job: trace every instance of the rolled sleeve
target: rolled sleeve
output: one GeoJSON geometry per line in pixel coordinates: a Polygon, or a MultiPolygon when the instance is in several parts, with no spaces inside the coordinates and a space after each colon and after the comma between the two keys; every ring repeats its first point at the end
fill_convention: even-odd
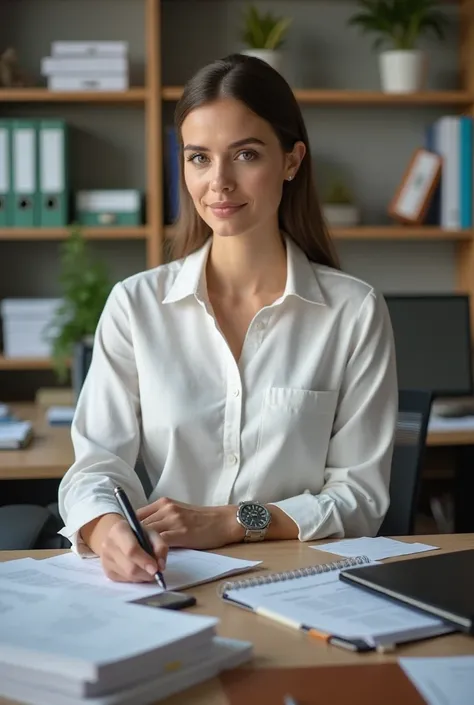
{"type": "Polygon", "coordinates": [[[361,536],[375,536],[389,507],[389,484],[398,406],[398,391],[394,340],[389,316],[385,301],[372,290],[364,300],[356,321],[328,450],[323,487],[319,495],[307,493],[274,503],[295,521],[299,529],[299,540],[306,541],[328,537],[361,536]]]}
{"type": "Polygon", "coordinates": [[[121,485],[127,493],[135,508],[146,503],[146,497],[140,481],[134,469],[140,446],[139,399],[137,374],[128,315],[126,294],[121,284],[117,284],[110,294],[97,328],[91,364],[77,404],[71,430],[75,461],[61,481],[58,496],[60,513],[65,524],[61,533],[71,541],[76,553],[87,556],[90,552],[80,537],[80,528],[103,514],[120,511],[114,497],[113,490],[116,485],[121,485]]]}

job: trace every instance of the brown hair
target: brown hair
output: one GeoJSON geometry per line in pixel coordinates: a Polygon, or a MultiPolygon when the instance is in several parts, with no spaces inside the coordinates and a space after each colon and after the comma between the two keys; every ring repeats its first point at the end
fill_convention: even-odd
{"type": "Polygon", "coordinates": [[[181,127],[188,114],[194,109],[221,98],[233,98],[240,101],[272,126],[285,152],[291,152],[296,141],[302,141],[306,147],[306,153],[293,180],[284,184],[278,215],[279,227],[295,241],[311,261],[337,268],[340,264],[323,218],[317,197],[312,168],[309,140],[300,108],[289,85],[279,73],[262,60],[240,54],[233,54],[209,64],[198,71],[187,83],[175,111],[175,125],[180,146],[180,210],[178,218],[172,229],[173,233],[168,244],[172,259],[184,257],[201,247],[211,235],[211,230],[198,214],[184,183],[181,127]]]}

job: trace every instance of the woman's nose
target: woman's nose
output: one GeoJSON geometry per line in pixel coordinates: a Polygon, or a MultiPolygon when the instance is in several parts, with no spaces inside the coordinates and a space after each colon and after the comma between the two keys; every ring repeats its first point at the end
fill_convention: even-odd
{"type": "Polygon", "coordinates": [[[231,170],[227,165],[220,163],[213,166],[213,172],[211,176],[210,188],[216,192],[233,190],[234,186],[234,178],[231,170]]]}

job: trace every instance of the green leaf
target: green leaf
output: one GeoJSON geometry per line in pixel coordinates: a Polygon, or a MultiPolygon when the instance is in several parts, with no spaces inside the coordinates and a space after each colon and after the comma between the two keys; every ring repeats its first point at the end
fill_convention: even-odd
{"type": "Polygon", "coordinates": [[[291,19],[275,16],[271,13],[260,13],[255,6],[251,5],[244,12],[244,27],[242,33],[242,39],[247,46],[256,49],[276,49],[282,45],[288,28],[291,23],[291,19]]]}
{"type": "Polygon", "coordinates": [[[71,226],[69,238],[61,245],[61,263],[59,281],[63,301],[48,329],[44,332],[44,337],[52,343],[52,355],[55,371],[60,381],[65,381],[67,374],[67,361],[71,357],[74,344],[81,341],[85,336],[94,335],[99,320],[112,286],[104,263],[92,259],[80,227],[75,224],[71,226]]]}
{"type": "Polygon", "coordinates": [[[274,50],[282,46],[285,34],[293,19],[287,18],[282,18],[277,22],[269,32],[265,44],[265,48],[268,49],[274,50]]]}
{"type": "Polygon", "coordinates": [[[440,41],[444,36],[444,28],[448,20],[446,15],[437,9],[439,4],[436,0],[358,0],[359,11],[349,18],[347,24],[359,28],[362,34],[373,33],[379,36],[374,43],[374,47],[379,46],[384,40],[390,42],[393,47],[403,49],[415,49],[418,40],[423,34],[433,33],[440,41]]]}

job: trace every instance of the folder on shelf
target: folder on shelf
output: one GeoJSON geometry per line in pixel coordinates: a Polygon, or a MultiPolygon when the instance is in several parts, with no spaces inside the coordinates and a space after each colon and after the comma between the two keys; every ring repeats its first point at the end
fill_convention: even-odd
{"type": "Polygon", "coordinates": [[[41,120],[39,124],[39,175],[40,205],[39,222],[42,227],[61,227],[67,225],[69,219],[68,206],[67,151],[67,127],[65,122],[61,120],[41,120]]]}
{"type": "Polygon", "coordinates": [[[11,161],[12,157],[11,152],[11,137],[10,120],[0,120],[0,227],[7,227],[13,225],[13,200],[12,177],[11,161]]]}
{"type": "Polygon", "coordinates": [[[17,227],[30,227],[37,226],[39,221],[38,162],[37,146],[38,136],[37,121],[31,120],[12,120],[12,176],[14,196],[13,213],[13,225],[17,227]]]}

